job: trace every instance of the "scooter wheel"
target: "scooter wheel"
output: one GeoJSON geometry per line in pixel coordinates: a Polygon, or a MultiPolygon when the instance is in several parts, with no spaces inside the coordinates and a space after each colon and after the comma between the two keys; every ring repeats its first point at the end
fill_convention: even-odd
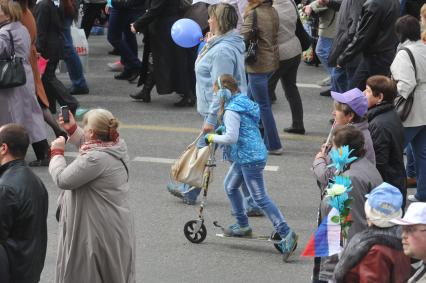
{"type": "Polygon", "coordinates": [[[204,241],[206,237],[207,233],[207,232],[206,228],[204,224],[201,224],[201,227],[196,231],[195,232],[198,220],[191,220],[186,223],[184,227],[184,234],[188,241],[192,242],[193,243],[200,243],[204,241]]]}
{"type": "MultiPolygon", "coordinates": [[[[281,241],[281,239],[280,235],[276,232],[274,231],[271,236],[271,239],[275,241],[281,241]]],[[[282,253],[282,251],[278,244],[274,243],[274,247],[281,253],[282,253]]]]}

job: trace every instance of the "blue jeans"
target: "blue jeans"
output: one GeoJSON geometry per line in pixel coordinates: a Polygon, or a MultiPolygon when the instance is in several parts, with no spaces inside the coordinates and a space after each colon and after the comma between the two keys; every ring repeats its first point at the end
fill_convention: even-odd
{"type": "Polygon", "coordinates": [[[262,161],[242,165],[235,163],[232,164],[225,178],[224,187],[229,199],[238,224],[241,226],[248,226],[248,218],[246,214],[242,196],[239,189],[245,181],[248,190],[256,203],[264,212],[272,223],[275,229],[283,239],[286,236],[290,229],[285,220],[283,215],[274,202],[270,198],[266,192],[263,176],[263,170],[267,162],[262,161]]]}
{"type": "Polygon", "coordinates": [[[83,73],[83,68],[79,57],[74,47],[72,38],[71,33],[71,27],[73,19],[67,17],[65,18],[64,39],[64,60],[66,64],[69,76],[73,87],[79,88],[83,88],[88,87],[83,73]]]}
{"type": "Polygon", "coordinates": [[[406,169],[407,177],[413,178],[417,178],[416,177],[415,160],[411,144],[408,144],[406,148],[406,156],[407,160],[406,169]]]}
{"type": "Polygon", "coordinates": [[[333,72],[333,67],[329,67],[328,60],[333,41],[333,38],[324,37],[320,36],[318,39],[315,52],[321,63],[329,75],[331,76],[333,72]]]}
{"type": "Polygon", "coordinates": [[[333,71],[331,77],[331,90],[335,92],[342,93],[346,91],[347,91],[347,82],[346,73],[344,69],[342,68],[333,68],[333,71]]]}
{"type": "Polygon", "coordinates": [[[125,70],[133,70],[140,69],[142,63],[137,56],[138,48],[135,34],[130,31],[130,24],[136,21],[137,18],[144,13],[140,10],[126,9],[120,9],[110,8],[109,23],[107,38],[110,43],[115,49],[119,50],[120,56],[121,56],[120,61],[124,66],[125,70]]]}
{"type": "Polygon", "coordinates": [[[410,143],[411,145],[415,161],[415,165],[417,177],[417,191],[415,196],[418,200],[422,201],[426,201],[426,125],[415,127],[404,127],[405,137],[405,141],[404,148],[410,143]]]}
{"type": "Polygon", "coordinates": [[[247,95],[252,99],[258,103],[260,108],[260,115],[264,130],[264,142],[268,150],[276,150],[282,148],[282,146],[278,134],[274,117],[273,115],[268,93],[268,83],[270,76],[271,78],[272,73],[248,73],[248,88],[247,95]]]}

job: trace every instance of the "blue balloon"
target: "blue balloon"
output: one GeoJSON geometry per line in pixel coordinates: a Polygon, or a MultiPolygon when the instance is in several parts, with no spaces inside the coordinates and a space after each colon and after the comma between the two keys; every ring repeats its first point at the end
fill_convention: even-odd
{"type": "Polygon", "coordinates": [[[185,48],[190,48],[195,46],[202,41],[202,31],[199,25],[194,21],[190,19],[184,18],[179,20],[174,23],[171,29],[171,35],[174,42],[178,45],[185,48]]]}

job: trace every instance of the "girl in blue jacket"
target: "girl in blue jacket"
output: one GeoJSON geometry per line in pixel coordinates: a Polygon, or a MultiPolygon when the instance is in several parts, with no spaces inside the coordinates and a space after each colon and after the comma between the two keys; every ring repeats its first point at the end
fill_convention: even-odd
{"type": "Polygon", "coordinates": [[[244,94],[240,92],[237,81],[230,75],[222,75],[217,80],[214,86],[214,93],[221,99],[221,107],[219,117],[223,117],[224,128],[221,135],[210,133],[205,136],[206,142],[211,143],[216,143],[224,145],[224,159],[229,159],[232,163],[224,182],[225,190],[230,200],[237,223],[226,228],[224,232],[225,236],[244,237],[249,237],[252,233],[244,207],[243,198],[239,189],[242,185],[246,185],[248,190],[256,203],[265,213],[282,239],[279,244],[285,262],[294,251],[297,244],[297,236],[287,224],[281,212],[266,192],[263,176],[263,170],[266,164],[267,156],[267,150],[265,146],[258,127],[260,119],[260,113],[258,104],[252,101],[244,94]]]}

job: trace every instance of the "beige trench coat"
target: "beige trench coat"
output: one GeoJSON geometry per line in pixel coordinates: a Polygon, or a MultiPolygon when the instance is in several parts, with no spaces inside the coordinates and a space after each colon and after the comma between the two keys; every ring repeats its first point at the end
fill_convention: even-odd
{"type": "MultiPolygon", "coordinates": [[[[133,219],[128,200],[129,190],[127,170],[121,161],[128,162],[127,147],[122,139],[118,144],[110,147],[100,147],[92,149],[86,153],[78,155],[76,159],[67,166],[64,156],[53,156],[49,166],[49,171],[56,185],[63,190],[60,196],[59,201],[62,207],[59,224],[58,247],[56,277],[56,283],[135,283],[135,237],[133,219]]],[[[80,147],[84,137],[82,128],[78,128],[74,134],[70,137],[69,142],[80,147]]]]}

